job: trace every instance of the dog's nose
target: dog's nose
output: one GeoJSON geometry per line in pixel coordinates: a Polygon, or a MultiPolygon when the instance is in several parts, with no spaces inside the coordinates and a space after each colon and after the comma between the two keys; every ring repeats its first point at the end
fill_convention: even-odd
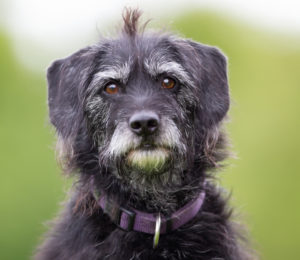
{"type": "Polygon", "coordinates": [[[158,128],[159,124],[159,118],[157,114],[151,111],[141,111],[134,114],[133,114],[129,120],[129,125],[132,131],[138,135],[150,135],[154,133],[155,133],[158,128]]]}

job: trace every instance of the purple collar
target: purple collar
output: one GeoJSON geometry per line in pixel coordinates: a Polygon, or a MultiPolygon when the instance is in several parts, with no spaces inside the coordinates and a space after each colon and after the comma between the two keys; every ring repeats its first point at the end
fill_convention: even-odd
{"type": "Polygon", "coordinates": [[[203,204],[205,197],[205,191],[202,191],[198,196],[198,197],[191,201],[168,217],[162,216],[158,213],[148,213],[144,212],[134,209],[126,209],[120,206],[113,202],[104,195],[96,196],[98,205],[102,208],[105,213],[109,215],[112,221],[120,228],[126,231],[136,231],[150,234],[154,234],[159,236],[159,233],[163,234],[176,229],[182,226],[194,218],[201,208],[203,204]]]}

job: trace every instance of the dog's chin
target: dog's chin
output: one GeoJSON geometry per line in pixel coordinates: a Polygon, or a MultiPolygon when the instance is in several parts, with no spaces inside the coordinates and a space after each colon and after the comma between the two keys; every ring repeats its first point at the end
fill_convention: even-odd
{"type": "Polygon", "coordinates": [[[142,173],[151,174],[158,174],[165,171],[167,167],[170,157],[170,152],[168,149],[161,147],[154,147],[156,148],[148,149],[141,149],[141,148],[130,150],[126,157],[126,162],[129,167],[142,173]]]}

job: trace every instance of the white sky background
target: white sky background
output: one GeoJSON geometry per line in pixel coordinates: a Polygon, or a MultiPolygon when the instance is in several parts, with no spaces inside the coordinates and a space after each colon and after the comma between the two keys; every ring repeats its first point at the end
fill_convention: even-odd
{"type": "Polygon", "coordinates": [[[105,35],[118,24],[124,6],[139,7],[144,11],[145,18],[152,18],[157,21],[164,17],[168,17],[171,25],[172,19],[177,14],[185,10],[192,9],[196,7],[215,10],[232,15],[249,23],[253,23],[260,28],[269,28],[275,31],[284,31],[300,35],[300,0],[239,0],[130,0],[84,0],[84,1],[72,0],[0,0],[0,23],[5,24],[5,29],[11,34],[16,52],[21,61],[30,67],[38,70],[43,69],[49,64],[50,60],[70,54],[80,47],[93,43],[100,33],[105,35]]]}

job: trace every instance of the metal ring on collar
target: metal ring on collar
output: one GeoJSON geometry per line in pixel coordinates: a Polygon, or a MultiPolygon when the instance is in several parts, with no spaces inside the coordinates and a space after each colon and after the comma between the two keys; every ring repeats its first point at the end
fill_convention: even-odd
{"type": "Polygon", "coordinates": [[[156,218],[155,232],[153,240],[153,248],[156,248],[158,244],[160,235],[161,221],[161,217],[159,212],[156,218]]]}

